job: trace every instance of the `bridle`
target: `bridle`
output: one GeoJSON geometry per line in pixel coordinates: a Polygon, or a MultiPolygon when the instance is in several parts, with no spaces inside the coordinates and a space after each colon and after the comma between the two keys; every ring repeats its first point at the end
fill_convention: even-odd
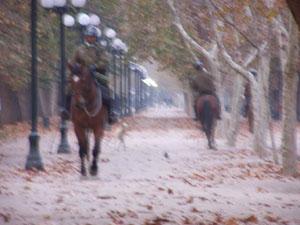
{"type": "MultiPolygon", "coordinates": [[[[82,95],[83,94],[79,94],[79,103],[76,103],[75,106],[83,110],[90,118],[96,116],[99,112],[101,110],[102,104],[102,97],[100,89],[97,86],[97,84],[94,77],[90,74],[92,77],[94,83],[95,81],[96,88],[97,94],[96,92],[97,99],[95,100],[96,102],[96,106],[94,110],[90,111],[87,108],[87,104],[86,106],[87,101],[85,99],[82,95]]],[[[75,83],[76,82],[80,82],[80,79],[78,75],[81,73],[80,66],[77,62],[72,68],[71,72],[74,80],[76,79],[75,83]],[[75,76],[77,77],[74,77],[75,76]]]]}
{"type": "Polygon", "coordinates": [[[81,105],[81,107],[84,111],[89,117],[93,117],[97,115],[100,110],[102,106],[102,100],[101,93],[98,87],[96,87],[97,91],[97,95],[96,104],[97,102],[96,108],[92,111],[91,112],[87,109],[86,105],[86,101],[85,100],[82,96],[81,94],[80,97],[81,98],[84,100],[83,105],[81,105]]]}

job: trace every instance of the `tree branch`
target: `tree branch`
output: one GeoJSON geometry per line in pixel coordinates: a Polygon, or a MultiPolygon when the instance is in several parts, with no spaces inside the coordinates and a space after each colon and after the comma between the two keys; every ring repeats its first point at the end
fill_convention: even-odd
{"type": "Polygon", "coordinates": [[[212,0],[208,0],[214,8],[216,11],[225,22],[233,27],[239,34],[255,48],[258,49],[258,48],[254,43],[254,42],[249,39],[246,34],[244,34],[238,27],[237,28],[235,24],[231,22],[227,19],[226,18],[221,12],[221,11],[218,7],[212,0]]]}
{"type": "MultiPolygon", "coordinates": [[[[289,35],[289,34],[286,28],[282,25],[282,21],[278,21],[278,20],[274,18],[273,21],[275,24],[282,32],[288,39],[289,35]]],[[[280,17],[279,20],[281,20],[280,17]]]]}
{"type": "Polygon", "coordinates": [[[195,53],[194,53],[192,48],[189,42],[187,41],[183,38],[184,42],[186,45],[189,51],[192,56],[193,60],[196,61],[198,60],[198,58],[195,53]]]}
{"type": "Polygon", "coordinates": [[[205,57],[209,59],[211,59],[211,57],[210,53],[195,41],[185,30],[182,25],[180,18],[174,5],[174,1],[172,0],[168,0],[167,2],[171,10],[174,17],[174,24],[178,29],[181,34],[187,43],[191,45],[199,51],[205,57]]]}
{"type": "MultiPolygon", "coordinates": [[[[243,67],[247,67],[257,56],[259,52],[256,48],[255,50],[246,57],[243,63],[243,67]]],[[[259,47],[260,51],[264,50],[266,48],[267,44],[265,41],[260,47],[260,49],[259,47]]]]}

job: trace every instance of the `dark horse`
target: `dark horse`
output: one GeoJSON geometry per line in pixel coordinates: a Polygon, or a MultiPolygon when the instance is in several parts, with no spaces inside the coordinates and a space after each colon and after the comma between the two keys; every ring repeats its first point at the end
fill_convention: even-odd
{"type": "Polygon", "coordinates": [[[104,133],[104,128],[107,117],[107,107],[102,104],[102,100],[101,91],[88,67],[77,63],[74,64],[69,64],[68,66],[71,72],[71,87],[72,91],[71,110],[71,116],[74,127],[75,133],[77,137],[79,145],[79,154],[81,161],[81,175],[86,176],[87,174],[85,164],[85,160],[89,160],[89,151],[88,132],[91,131],[93,132],[95,142],[93,150],[93,158],[92,163],[90,167],[90,174],[96,177],[98,170],[97,162],[100,151],[100,143],[104,133]]]}
{"type": "Polygon", "coordinates": [[[195,106],[197,119],[201,121],[202,129],[205,133],[208,141],[208,145],[210,149],[216,149],[215,147],[215,143],[214,136],[215,128],[220,108],[219,107],[218,100],[216,96],[212,95],[202,95],[196,99],[195,106]]]}

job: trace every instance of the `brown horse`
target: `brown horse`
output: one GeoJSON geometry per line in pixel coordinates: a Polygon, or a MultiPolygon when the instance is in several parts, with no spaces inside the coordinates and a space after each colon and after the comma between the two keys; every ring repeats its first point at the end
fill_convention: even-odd
{"type": "Polygon", "coordinates": [[[87,66],[76,63],[72,65],[70,63],[68,66],[71,72],[71,88],[72,92],[71,109],[71,119],[73,123],[74,127],[75,133],[77,137],[79,145],[79,154],[81,161],[81,175],[86,176],[87,174],[85,164],[85,160],[89,160],[89,155],[88,132],[92,131],[94,135],[94,140],[95,142],[93,150],[93,159],[92,163],[90,167],[90,174],[96,177],[98,170],[97,162],[100,151],[100,143],[104,133],[104,128],[107,117],[107,107],[102,104],[102,98],[100,89],[97,85],[95,79],[87,66]]]}
{"type": "Polygon", "coordinates": [[[208,141],[208,145],[210,149],[216,149],[215,144],[214,136],[215,128],[218,116],[220,112],[220,108],[217,97],[214,95],[202,95],[196,99],[195,105],[196,115],[198,120],[200,120],[202,127],[202,129],[205,133],[208,141]]]}

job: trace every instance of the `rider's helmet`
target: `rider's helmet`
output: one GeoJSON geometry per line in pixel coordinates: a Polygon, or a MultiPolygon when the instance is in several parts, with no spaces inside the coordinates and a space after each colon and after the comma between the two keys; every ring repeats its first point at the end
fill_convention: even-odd
{"type": "Polygon", "coordinates": [[[257,71],[254,69],[252,68],[248,71],[255,77],[257,77],[257,71]]]}
{"type": "Polygon", "coordinates": [[[94,45],[99,37],[100,34],[101,36],[101,32],[97,27],[90,25],[91,26],[87,26],[84,32],[84,40],[86,44],[90,45],[94,45]]]}
{"type": "Polygon", "coordinates": [[[195,69],[200,71],[203,70],[203,64],[201,60],[196,60],[193,65],[195,69]]]}

